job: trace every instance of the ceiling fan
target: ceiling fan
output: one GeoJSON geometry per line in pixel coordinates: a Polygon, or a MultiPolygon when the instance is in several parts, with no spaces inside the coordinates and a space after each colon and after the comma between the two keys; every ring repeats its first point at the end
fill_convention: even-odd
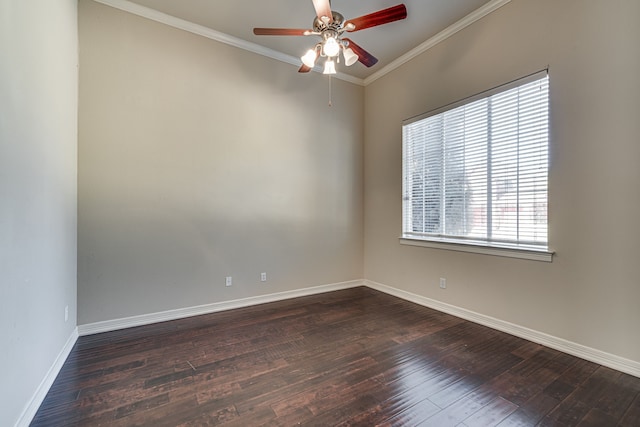
{"type": "Polygon", "coordinates": [[[375,65],[379,60],[350,39],[342,36],[346,32],[354,32],[407,18],[407,11],[405,5],[401,4],[353,19],[345,20],[342,14],[331,10],[330,0],[312,0],[317,16],[313,22],[313,29],[273,28],[253,28],[254,35],[282,36],[302,36],[315,35],[320,36],[321,40],[301,58],[303,64],[298,71],[302,73],[309,72],[314,66],[319,57],[326,57],[323,74],[336,74],[335,63],[339,62],[341,51],[346,65],[350,66],[358,61],[368,67],[375,65]]]}

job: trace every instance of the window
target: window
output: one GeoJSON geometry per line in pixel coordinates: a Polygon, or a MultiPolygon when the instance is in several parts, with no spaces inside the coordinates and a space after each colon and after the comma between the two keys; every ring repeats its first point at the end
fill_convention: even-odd
{"type": "Polygon", "coordinates": [[[403,122],[403,239],[516,249],[547,252],[547,223],[548,129],[549,116],[548,101],[548,75],[546,71],[528,77],[407,121],[403,122]]]}

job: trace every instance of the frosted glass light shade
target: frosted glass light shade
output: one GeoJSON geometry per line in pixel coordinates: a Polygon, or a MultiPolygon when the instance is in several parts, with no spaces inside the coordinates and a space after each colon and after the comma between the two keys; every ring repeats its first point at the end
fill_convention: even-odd
{"type": "Polygon", "coordinates": [[[323,73],[324,74],[336,74],[335,64],[333,60],[329,59],[325,62],[325,65],[323,73]]]}
{"type": "Polygon", "coordinates": [[[347,48],[343,50],[343,54],[346,66],[350,66],[354,64],[359,58],[351,48],[347,48]]]}
{"type": "Polygon", "coordinates": [[[311,49],[307,51],[305,55],[301,57],[303,64],[310,68],[313,68],[318,55],[316,50],[315,49],[311,49]]]}
{"type": "Polygon", "coordinates": [[[328,37],[324,43],[323,48],[323,53],[328,57],[332,58],[338,55],[340,51],[340,46],[334,37],[328,37]]]}

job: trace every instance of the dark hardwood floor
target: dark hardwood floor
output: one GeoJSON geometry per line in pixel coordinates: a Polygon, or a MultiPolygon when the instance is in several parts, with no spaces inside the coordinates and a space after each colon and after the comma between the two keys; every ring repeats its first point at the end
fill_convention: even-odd
{"type": "Polygon", "coordinates": [[[375,426],[574,426],[640,426],[640,379],[509,335],[368,289],[358,288],[80,338],[33,421],[32,426],[244,426],[375,426]]]}

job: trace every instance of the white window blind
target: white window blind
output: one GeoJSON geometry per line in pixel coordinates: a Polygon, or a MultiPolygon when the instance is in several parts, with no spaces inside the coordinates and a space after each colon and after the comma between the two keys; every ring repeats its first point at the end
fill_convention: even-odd
{"type": "Polygon", "coordinates": [[[411,239],[434,239],[490,245],[510,245],[547,248],[548,109],[548,75],[545,71],[413,119],[403,122],[403,237],[411,239]]]}

